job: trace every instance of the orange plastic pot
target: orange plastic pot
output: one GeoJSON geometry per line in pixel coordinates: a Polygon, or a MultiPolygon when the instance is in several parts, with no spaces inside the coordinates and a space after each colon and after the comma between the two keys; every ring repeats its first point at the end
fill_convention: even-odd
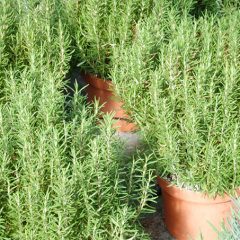
{"type": "Polygon", "coordinates": [[[218,239],[218,235],[213,226],[220,230],[221,228],[221,224],[225,223],[227,227],[228,225],[227,219],[231,216],[231,207],[234,205],[229,195],[219,196],[213,199],[199,192],[190,191],[190,190],[181,189],[175,186],[170,186],[169,182],[159,177],[157,179],[158,183],[162,190],[163,200],[164,221],[169,232],[178,240],[201,239],[200,236],[202,236],[204,240],[213,240],[218,239]]]}
{"type": "Polygon", "coordinates": [[[87,101],[92,103],[95,99],[98,100],[100,105],[102,105],[101,111],[103,114],[106,113],[114,113],[114,118],[117,119],[113,125],[113,127],[117,129],[118,131],[127,132],[133,131],[137,129],[136,125],[133,123],[129,121],[129,117],[126,113],[122,107],[123,103],[117,95],[116,96],[112,82],[108,80],[101,79],[91,74],[83,74],[86,83],[88,84],[86,88],[87,97],[87,101]]]}

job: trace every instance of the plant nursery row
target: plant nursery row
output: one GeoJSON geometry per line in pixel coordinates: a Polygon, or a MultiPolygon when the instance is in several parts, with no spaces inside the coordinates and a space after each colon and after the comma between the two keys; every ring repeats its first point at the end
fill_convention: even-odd
{"type": "Polygon", "coordinates": [[[143,228],[141,220],[155,212],[155,206],[160,194],[164,223],[172,239],[183,240],[196,239],[211,240],[240,240],[240,55],[240,2],[236,0],[84,0],[0,0],[0,240],[55,240],[123,240],[162,239],[161,234],[154,236],[143,228]],[[126,143],[118,137],[124,132],[131,136],[138,134],[142,143],[133,151],[126,151],[126,143]],[[156,185],[162,190],[157,194],[156,185]]]}

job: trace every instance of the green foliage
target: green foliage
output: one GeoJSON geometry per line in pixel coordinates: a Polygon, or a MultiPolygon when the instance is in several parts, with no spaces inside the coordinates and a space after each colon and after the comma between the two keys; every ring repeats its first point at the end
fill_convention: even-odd
{"type": "Polygon", "coordinates": [[[226,227],[221,231],[219,233],[219,239],[224,240],[238,240],[240,237],[240,201],[238,198],[235,202],[234,208],[233,210],[231,219],[229,219],[229,228],[226,228],[226,227]]]}
{"type": "Polygon", "coordinates": [[[67,13],[74,13],[77,1],[19,1],[0,2],[5,9],[0,8],[1,20],[7,25],[0,25],[3,31],[0,36],[1,65],[0,70],[2,97],[0,101],[0,239],[7,239],[118,239],[149,239],[138,224],[137,219],[142,212],[149,210],[148,204],[153,200],[151,187],[154,175],[152,169],[152,159],[149,155],[144,156],[140,153],[132,159],[125,156],[122,149],[111,128],[111,119],[107,115],[102,125],[97,125],[97,111],[96,106],[87,106],[85,100],[77,89],[71,99],[63,95],[66,87],[65,75],[69,70],[73,47],[73,30],[71,26],[71,20],[67,13]],[[13,26],[13,30],[9,32],[7,26],[13,26]],[[7,46],[6,38],[10,40],[11,45],[7,46]]]}
{"type": "Polygon", "coordinates": [[[76,32],[77,54],[78,60],[83,71],[87,71],[105,78],[109,78],[109,70],[112,66],[111,60],[112,54],[112,50],[115,45],[127,45],[135,36],[135,25],[138,20],[147,16],[152,6],[152,0],[111,1],[109,0],[89,0],[87,1],[79,1],[78,31],[76,32]]]}
{"type": "Polygon", "coordinates": [[[0,4],[0,99],[2,96],[3,83],[2,76],[2,70],[7,66],[8,62],[8,54],[6,48],[8,38],[10,29],[9,29],[11,25],[12,21],[11,14],[11,8],[8,1],[1,1],[0,4]]]}
{"type": "Polygon", "coordinates": [[[174,7],[168,7],[161,11],[155,6],[151,16],[137,25],[138,37],[130,47],[115,47],[114,52],[114,67],[112,71],[112,78],[116,85],[117,91],[125,102],[125,106],[143,131],[157,158],[157,168],[160,175],[171,178],[176,184],[212,194],[230,192],[240,185],[239,158],[240,149],[239,140],[239,99],[240,95],[239,88],[239,47],[240,33],[237,25],[240,13],[236,8],[229,11],[225,9],[225,13],[220,16],[216,16],[208,14],[195,20],[187,10],[181,16],[178,9],[174,7]]]}

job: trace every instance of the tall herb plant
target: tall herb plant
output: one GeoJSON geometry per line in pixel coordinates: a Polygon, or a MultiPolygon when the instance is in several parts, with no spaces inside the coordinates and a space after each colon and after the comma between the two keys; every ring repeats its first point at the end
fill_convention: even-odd
{"type": "MultiPolygon", "coordinates": [[[[10,33],[10,27],[12,23],[11,14],[11,9],[10,5],[8,1],[1,1],[0,4],[0,72],[2,73],[3,69],[7,66],[8,62],[8,55],[6,47],[8,39],[10,33]]],[[[3,85],[2,75],[1,73],[0,75],[0,99],[2,96],[2,91],[4,86],[3,85]]]]}
{"type": "Polygon", "coordinates": [[[76,42],[77,46],[76,51],[76,55],[80,66],[83,71],[86,71],[104,78],[109,78],[109,69],[111,69],[112,63],[111,65],[112,50],[115,45],[120,45],[125,46],[135,37],[135,25],[138,20],[147,16],[151,9],[152,5],[152,0],[111,1],[107,0],[91,0],[89,1],[80,1],[79,6],[78,30],[76,33],[76,42]]]}
{"type": "Polygon", "coordinates": [[[163,17],[159,18],[159,12],[157,8],[149,18],[139,23],[138,28],[138,37],[132,45],[126,48],[114,48],[114,54],[115,58],[112,76],[119,94],[125,102],[125,107],[130,111],[148,139],[157,159],[157,168],[160,175],[171,180],[178,185],[187,187],[191,189],[204,191],[212,195],[219,193],[232,192],[240,185],[239,164],[239,103],[239,48],[238,44],[240,35],[237,24],[240,15],[238,8],[225,9],[221,16],[207,15],[194,20],[187,10],[181,16],[178,9],[173,7],[162,12],[163,17]]]}
{"type": "MultiPolygon", "coordinates": [[[[119,143],[114,137],[111,127],[111,119],[107,116],[102,126],[97,126],[97,109],[93,106],[86,106],[83,98],[77,90],[74,97],[67,102],[66,97],[63,93],[66,86],[65,76],[69,69],[69,65],[72,55],[71,31],[67,19],[63,18],[57,1],[50,0],[45,2],[25,1],[18,1],[13,9],[16,32],[12,33],[10,55],[5,54],[4,57],[9,65],[0,69],[0,75],[4,83],[2,87],[3,96],[0,101],[0,239],[144,239],[148,238],[137,223],[138,217],[152,199],[150,187],[153,176],[151,165],[152,159],[148,156],[137,156],[126,163],[119,143]],[[64,108],[68,104],[68,111],[64,108]]],[[[7,43],[1,40],[3,52],[7,43]]],[[[7,15],[7,21],[11,21],[11,15],[7,15]]]]}

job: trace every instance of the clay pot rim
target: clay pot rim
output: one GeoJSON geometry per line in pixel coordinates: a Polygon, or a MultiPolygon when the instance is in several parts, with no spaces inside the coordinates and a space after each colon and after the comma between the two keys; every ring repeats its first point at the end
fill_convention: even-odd
{"type": "MultiPolygon", "coordinates": [[[[157,179],[157,181],[160,187],[169,195],[175,198],[190,202],[197,202],[203,204],[217,204],[232,201],[232,197],[227,194],[225,194],[222,196],[218,195],[214,198],[210,198],[208,195],[201,192],[192,191],[190,190],[178,187],[175,185],[173,185],[168,181],[158,176],[157,179]]],[[[236,194],[239,196],[240,196],[240,188],[236,190],[236,194]]]]}
{"type": "MultiPolygon", "coordinates": [[[[114,86],[111,80],[107,80],[99,78],[97,75],[86,72],[81,72],[81,74],[88,85],[85,90],[87,94],[92,95],[95,99],[95,97],[99,99],[100,100],[101,98],[107,100],[105,101],[101,101],[109,104],[110,103],[117,103],[121,105],[124,104],[116,93],[114,89],[114,86]],[[107,96],[106,99],[102,96],[107,96]]],[[[131,122],[129,115],[126,114],[125,110],[123,110],[120,106],[121,110],[116,112],[115,113],[113,109],[114,116],[113,117],[116,121],[113,125],[113,127],[118,130],[116,131],[123,132],[133,132],[139,130],[138,127],[135,123],[131,122]]],[[[111,111],[107,110],[103,111],[100,111],[99,116],[101,119],[103,115],[107,113],[111,113],[111,111]]],[[[92,99],[89,101],[92,102],[92,99]]],[[[103,108],[104,110],[104,105],[103,108]]],[[[114,110],[114,105],[113,108],[114,110]]]]}
{"type": "Polygon", "coordinates": [[[112,127],[116,129],[117,132],[134,132],[138,130],[136,125],[132,122],[130,122],[126,119],[117,118],[115,122],[112,127]]]}
{"type": "Polygon", "coordinates": [[[100,78],[93,74],[87,73],[82,73],[82,75],[83,75],[85,79],[88,84],[95,88],[104,90],[108,91],[112,91],[113,87],[112,81],[111,80],[107,80],[100,78]]]}

